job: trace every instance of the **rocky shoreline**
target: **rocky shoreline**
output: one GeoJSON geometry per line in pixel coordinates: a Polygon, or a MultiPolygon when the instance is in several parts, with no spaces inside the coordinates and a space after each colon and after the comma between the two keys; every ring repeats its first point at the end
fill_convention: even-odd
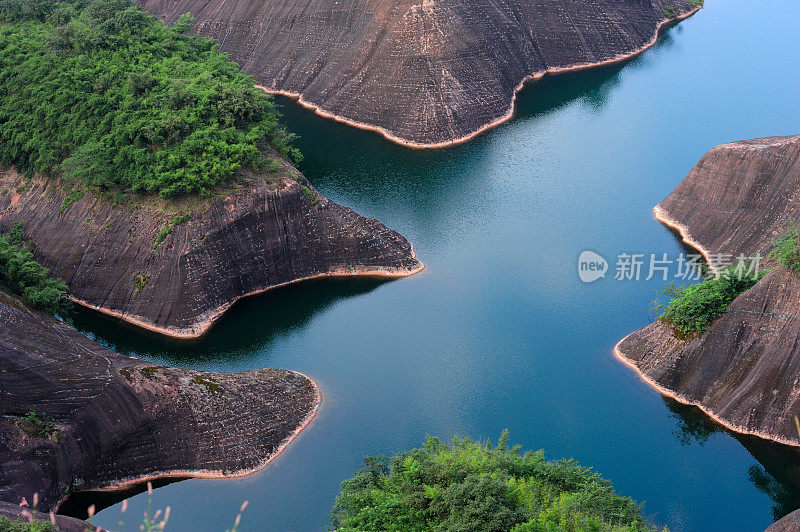
{"type": "Polygon", "coordinates": [[[88,193],[69,206],[65,187],[54,178],[35,177],[29,182],[12,170],[0,171],[0,187],[9,192],[0,196],[0,230],[6,231],[22,220],[25,237],[33,240],[35,257],[56,276],[66,281],[76,302],[160,334],[178,338],[199,338],[239,299],[302,280],[331,276],[403,277],[419,272],[424,266],[415,258],[412,245],[402,236],[373,219],[366,218],[319,195],[300,173],[287,165],[282,174],[270,180],[254,178],[208,200],[187,200],[169,203],[150,198],[123,205],[88,193]]]}
{"type": "MultiPolygon", "coordinates": [[[[797,332],[800,328],[800,277],[773,261],[769,261],[770,273],[729,305],[727,313],[715,321],[707,331],[684,341],[676,338],[670,328],[658,321],[624,338],[614,349],[615,356],[636,371],[643,380],[663,394],[684,403],[696,406],[718,422],[731,430],[794,446],[800,446],[795,417],[800,415],[800,396],[797,392],[800,372],[800,345],[797,341],[797,332]]],[[[768,254],[772,240],[800,216],[800,135],[749,140],[719,146],[709,151],[675,190],[655,209],[656,217],[670,227],[679,231],[684,241],[709,258],[711,254],[737,255],[768,254]]]]}
{"type": "Polygon", "coordinates": [[[263,468],[281,452],[315,416],[323,399],[313,380],[297,372],[262,368],[233,374],[203,372],[159,366],[115,353],[98,345],[64,323],[28,309],[11,297],[0,293],[0,385],[0,499],[13,504],[31,500],[38,493],[39,511],[56,511],[65,498],[75,491],[117,490],[149,480],[168,478],[223,478],[245,476],[263,468]]]}
{"type": "Polygon", "coordinates": [[[630,58],[656,43],[661,26],[694,14],[702,6],[685,0],[678,0],[667,9],[660,3],[633,3],[616,0],[569,1],[545,0],[516,0],[503,4],[457,0],[425,1],[395,0],[377,5],[360,2],[345,5],[333,0],[263,4],[252,9],[234,0],[199,2],[195,0],[139,0],[139,5],[169,23],[187,11],[196,17],[194,28],[201,34],[213,38],[267,92],[292,97],[318,114],[359,128],[375,131],[390,140],[412,148],[438,148],[463,142],[512,118],[516,95],[526,82],[550,74],[609,64],[630,58]]]}

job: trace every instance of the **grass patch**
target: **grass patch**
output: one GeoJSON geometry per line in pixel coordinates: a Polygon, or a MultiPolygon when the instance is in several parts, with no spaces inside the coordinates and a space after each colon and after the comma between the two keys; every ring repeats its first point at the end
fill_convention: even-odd
{"type": "Polygon", "coordinates": [[[207,375],[196,375],[192,380],[193,383],[203,386],[212,393],[217,394],[222,394],[223,390],[221,386],[211,377],[207,375]]]}
{"type": "Polygon", "coordinates": [[[800,275],[800,224],[794,223],[787,229],[783,235],[772,242],[773,248],[770,254],[770,258],[774,258],[783,266],[799,275],[800,275]]]}
{"type": "Polygon", "coordinates": [[[18,420],[18,424],[23,431],[30,437],[44,439],[48,439],[59,431],[52,422],[40,418],[36,412],[28,412],[25,416],[19,417],[18,420]]]}
{"type": "Polygon", "coordinates": [[[48,521],[38,520],[29,521],[13,520],[6,517],[0,517],[0,531],[5,532],[54,532],[57,530],[54,524],[48,521]]]}
{"type": "Polygon", "coordinates": [[[519,446],[508,448],[508,431],[504,431],[496,447],[464,438],[455,437],[450,445],[430,436],[422,447],[402,453],[389,459],[384,456],[367,456],[364,465],[354,477],[343,482],[331,516],[333,528],[342,532],[366,530],[440,531],[477,530],[488,532],[599,531],[656,531],[643,517],[640,506],[631,499],[616,494],[610,482],[589,468],[582,467],[572,460],[546,461],[542,451],[521,453],[519,446]]]}
{"type": "Polygon", "coordinates": [[[174,228],[187,222],[192,219],[192,213],[190,212],[188,213],[184,213],[179,215],[173,220],[165,226],[157,236],[154,243],[154,250],[158,248],[163,241],[173,232],[174,228]]]}
{"type": "Polygon", "coordinates": [[[650,310],[664,310],[659,319],[671,326],[679,338],[684,339],[695,333],[701,333],[708,329],[711,323],[726,312],[729,304],[738,296],[756,284],[768,271],[763,271],[755,275],[744,275],[744,268],[733,267],[724,270],[716,277],[709,278],[698,284],[677,286],[673,283],[668,283],[661,293],[672,299],[665,305],[656,300],[650,310]]]}
{"type": "Polygon", "coordinates": [[[85,196],[85,190],[81,188],[77,188],[69,192],[64,199],[60,208],[60,212],[63,213],[70,207],[85,196]]]}
{"type": "Polygon", "coordinates": [[[135,293],[140,293],[145,287],[148,283],[150,279],[150,275],[141,272],[137,272],[134,278],[134,285],[135,293]]]}
{"type": "Polygon", "coordinates": [[[0,195],[7,195],[9,193],[9,189],[8,188],[4,188],[0,191],[0,195]]]}
{"type": "Polygon", "coordinates": [[[314,193],[310,188],[303,184],[299,183],[304,191],[312,206],[316,206],[319,203],[320,199],[317,194],[314,193]]]}

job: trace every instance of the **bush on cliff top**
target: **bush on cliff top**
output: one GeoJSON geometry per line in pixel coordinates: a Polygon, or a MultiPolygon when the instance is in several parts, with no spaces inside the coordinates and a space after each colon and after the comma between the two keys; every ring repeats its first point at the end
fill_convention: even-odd
{"type": "Polygon", "coordinates": [[[6,233],[0,233],[0,284],[11,292],[20,296],[31,307],[53,313],[65,313],[70,308],[70,301],[67,295],[67,285],[61,280],[50,277],[49,270],[34,260],[29,243],[23,240],[20,222],[10,231],[6,233]]]}
{"type": "Polygon", "coordinates": [[[755,276],[743,274],[742,270],[733,267],[722,271],[718,277],[712,277],[698,284],[683,286],[675,286],[672,282],[661,292],[673,298],[666,306],[656,302],[653,308],[657,310],[664,310],[660,319],[674,327],[676,331],[682,335],[686,335],[707,330],[713,321],[725,313],[729,304],[738,296],[753,286],[767,271],[762,272],[755,276]]]}
{"type": "Polygon", "coordinates": [[[300,156],[290,145],[292,138],[281,126],[271,97],[254,87],[252,78],[243,74],[212,40],[188,34],[192,19],[186,14],[170,28],[126,0],[0,0],[0,162],[33,172],[60,171],[69,178],[97,188],[160,194],[163,198],[186,194],[205,194],[243,169],[259,169],[267,162],[260,148],[267,142],[283,155],[300,156]]]}
{"type": "Polygon", "coordinates": [[[581,467],[572,460],[545,461],[542,451],[520,454],[519,447],[507,448],[508,433],[504,432],[495,448],[464,438],[456,438],[448,445],[430,436],[424,446],[388,459],[383,456],[365,458],[363,467],[354,477],[343,482],[332,513],[331,523],[338,531],[505,531],[523,532],[566,531],[634,531],[655,530],[641,516],[641,509],[633,500],[615,494],[610,483],[588,468],[581,467]]]}

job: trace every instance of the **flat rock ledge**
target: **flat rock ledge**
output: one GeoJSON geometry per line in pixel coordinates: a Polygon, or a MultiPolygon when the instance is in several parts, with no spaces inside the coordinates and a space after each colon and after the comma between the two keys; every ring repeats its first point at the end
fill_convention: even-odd
{"type": "Polygon", "coordinates": [[[201,336],[239,299],[298,281],[331,276],[364,276],[385,279],[404,277],[421,271],[424,266],[415,257],[412,245],[398,233],[318,194],[300,173],[287,165],[280,178],[246,180],[227,192],[205,200],[193,199],[170,203],[152,199],[134,199],[121,205],[88,193],[73,204],[65,203],[66,187],[56,179],[36,177],[29,182],[12,169],[0,170],[0,188],[8,191],[0,197],[0,230],[6,231],[22,220],[25,237],[35,241],[34,256],[56,276],[65,280],[74,299],[81,304],[152,331],[177,338],[195,338],[201,336]],[[190,220],[175,225],[174,220],[189,212],[190,220]]]}
{"type": "Polygon", "coordinates": [[[212,38],[267,92],[294,97],[320,115],[376,132],[406,146],[425,148],[448,146],[466,140],[511,118],[516,95],[525,82],[550,74],[627,60],[655,43],[662,25],[687,17],[701,8],[686,0],[656,1],[604,0],[393,0],[382,1],[292,0],[281,2],[249,2],[241,0],[137,0],[138,4],[170,24],[187,11],[195,17],[194,27],[199,33],[212,38]]]}
{"type": "Polygon", "coordinates": [[[264,468],[313,419],[323,399],[314,381],[300,373],[275,369],[260,369],[231,374],[201,372],[160,366],[130,358],[101,347],[62,322],[23,307],[17,300],[0,293],[0,494],[0,501],[18,505],[24,499],[31,504],[36,493],[40,512],[57,511],[61,502],[73,492],[125,489],[150,479],[195,477],[216,478],[244,476],[264,468]],[[33,411],[39,424],[25,419],[33,411]]]}
{"type": "MultiPolygon", "coordinates": [[[[800,446],[795,417],[800,415],[800,278],[794,273],[773,262],[769,274],[730,304],[727,312],[702,334],[684,341],[678,340],[663,322],[658,321],[624,338],[614,349],[616,357],[635,370],[643,380],[665,395],[700,408],[716,421],[732,430],[793,446],[800,446]]],[[[710,150],[681,183],[655,210],[657,218],[680,233],[684,241],[708,257],[712,253],[749,256],[755,253],[768,254],[773,238],[781,234],[789,223],[800,218],[800,135],[757,139],[726,144],[710,150]]]]}

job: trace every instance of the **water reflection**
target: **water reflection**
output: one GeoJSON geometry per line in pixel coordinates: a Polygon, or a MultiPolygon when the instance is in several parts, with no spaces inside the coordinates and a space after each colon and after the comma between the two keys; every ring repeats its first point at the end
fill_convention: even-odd
{"type": "Polygon", "coordinates": [[[773,501],[772,509],[773,519],[777,520],[800,507],[800,449],[783,445],[760,438],[741,434],[730,431],[713,421],[698,408],[680,403],[668,397],[663,397],[664,402],[677,424],[674,434],[682,445],[705,445],[715,433],[726,433],[738,440],[742,445],[759,463],[750,465],[747,471],[747,477],[754,486],[773,501]]]}
{"type": "Polygon", "coordinates": [[[369,293],[386,281],[366,278],[354,279],[331,278],[312,280],[276,289],[238,302],[201,339],[185,341],[174,340],[136,328],[118,319],[79,307],[70,321],[73,325],[89,337],[118,352],[140,358],[157,360],[177,366],[192,368],[214,363],[241,363],[261,356],[268,346],[278,338],[304,326],[316,315],[335,305],[337,301],[369,293]]]}

